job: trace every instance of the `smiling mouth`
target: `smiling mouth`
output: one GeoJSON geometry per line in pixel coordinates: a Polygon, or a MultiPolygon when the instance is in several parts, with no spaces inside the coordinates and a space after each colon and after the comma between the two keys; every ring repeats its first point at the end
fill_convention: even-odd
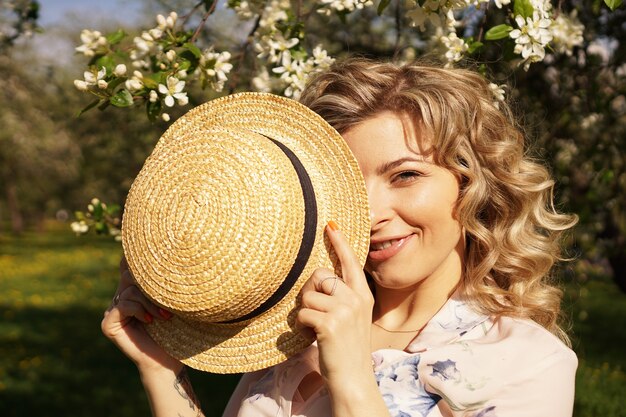
{"type": "Polygon", "coordinates": [[[401,241],[406,238],[403,238],[399,239],[394,239],[382,242],[375,243],[371,244],[370,249],[370,251],[379,251],[385,249],[386,249],[401,241]]]}
{"type": "Polygon", "coordinates": [[[370,260],[375,261],[384,261],[394,256],[403,249],[407,241],[408,241],[415,235],[409,235],[402,238],[396,239],[387,240],[387,241],[371,243],[369,252],[368,256],[370,260]]]}

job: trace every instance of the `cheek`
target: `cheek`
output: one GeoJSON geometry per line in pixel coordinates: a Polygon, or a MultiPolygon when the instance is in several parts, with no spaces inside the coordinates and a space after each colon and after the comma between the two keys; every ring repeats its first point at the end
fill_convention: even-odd
{"type": "Polygon", "coordinates": [[[421,225],[424,229],[426,233],[431,232],[437,235],[437,239],[447,239],[461,233],[461,226],[456,215],[457,195],[451,190],[448,192],[443,192],[442,188],[433,187],[429,192],[418,193],[407,206],[407,215],[415,225],[421,225]]]}
{"type": "Polygon", "coordinates": [[[403,196],[406,206],[417,215],[435,220],[450,219],[454,219],[456,209],[458,193],[453,189],[437,184],[432,184],[416,192],[403,196]]]}

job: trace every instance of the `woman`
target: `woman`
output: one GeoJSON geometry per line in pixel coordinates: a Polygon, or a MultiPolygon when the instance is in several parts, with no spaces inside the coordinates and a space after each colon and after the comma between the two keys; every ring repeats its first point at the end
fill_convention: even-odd
{"type": "MultiPolygon", "coordinates": [[[[575,217],[556,213],[552,205],[552,182],[546,169],[526,156],[523,138],[505,105],[496,101],[487,81],[473,72],[416,64],[403,66],[353,58],[337,64],[311,81],[300,99],[340,132],[356,157],[365,180],[371,207],[371,247],[364,272],[336,223],[330,222],[325,230],[341,262],[343,281],[329,278],[334,271],[317,269],[305,286],[297,321],[303,332],[313,332],[317,343],[280,365],[243,376],[223,416],[383,416],[564,417],[572,414],[576,357],[567,346],[567,337],[557,324],[561,292],[548,283],[551,267],[559,258],[558,235],[575,223],[575,217]]],[[[132,277],[123,263],[119,300],[105,314],[102,329],[137,365],[155,415],[202,415],[181,364],[159,348],[144,332],[141,322],[170,318],[171,314],[150,304],[133,285],[132,277]]]]}

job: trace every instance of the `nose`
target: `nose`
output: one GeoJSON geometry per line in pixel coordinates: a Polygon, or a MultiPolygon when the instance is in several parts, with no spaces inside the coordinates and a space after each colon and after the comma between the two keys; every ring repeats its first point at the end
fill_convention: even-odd
{"type": "Polygon", "coordinates": [[[367,190],[370,208],[371,229],[374,231],[378,228],[382,227],[385,224],[393,217],[392,199],[385,193],[384,187],[378,187],[372,184],[372,185],[366,183],[367,190]]]}

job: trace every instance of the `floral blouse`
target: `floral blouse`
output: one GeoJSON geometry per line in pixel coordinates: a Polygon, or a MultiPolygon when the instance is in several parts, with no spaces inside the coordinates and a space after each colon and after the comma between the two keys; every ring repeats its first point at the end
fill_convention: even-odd
{"type": "MultiPolygon", "coordinates": [[[[571,417],[574,398],[574,384],[577,359],[574,353],[552,334],[532,321],[505,317],[494,318],[476,313],[460,300],[452,297],[405,350],[383,349],[372,353],[375,378],[392,417],[571,417]]],[[[327,392],[322,387],[304,402],[296,389],[304,377],[312,372],[319,372],[316,344],[282,363],[267,370],[261,379],[251,385],[238,413],[238,417],[331,417],[331,410],[327,392]]]]}

